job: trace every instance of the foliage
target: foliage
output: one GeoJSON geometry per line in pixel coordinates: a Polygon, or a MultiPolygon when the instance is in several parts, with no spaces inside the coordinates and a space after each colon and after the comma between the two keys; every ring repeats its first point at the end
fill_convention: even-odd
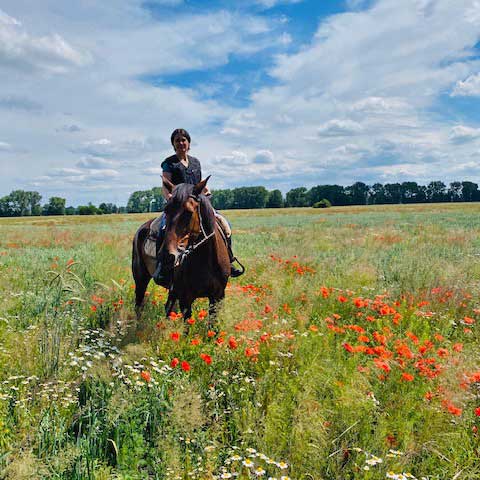
{"type": "Polygon", "coordinates": [[[331,207],[331,205],[330,201],[326,199],[323,199],[313,204],[313,208],[327,208],[331,207]]]}
{"type": "Polygon", "coordinates": [[[59,197],[50,197],[48,204],[44,205],[42,212],[43,215],[65,215],[65,207],[66,199],[59,197]]]}

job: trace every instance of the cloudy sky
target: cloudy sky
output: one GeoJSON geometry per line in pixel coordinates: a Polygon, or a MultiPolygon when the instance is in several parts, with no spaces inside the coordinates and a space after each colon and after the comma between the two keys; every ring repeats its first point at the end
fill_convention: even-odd
{"type": "Polygon", "coordinates": [[[168,139],[173,128],[186,128],[192,136],[192,153],[201,160],[204,174],[212,174],[211,189],[258,184],[283,190],[326,183],[350,184],[356,181],[372,182],[480,180],[480,0],[118,0],[111,2],[96,0],[0,0],[0,197],[15,189],[37,190],[45,201],[54,194],[67,198],[67,205],[107,202],[125,204],[131,192],[160,185],[161,161],[172,152],[168,139]]]}

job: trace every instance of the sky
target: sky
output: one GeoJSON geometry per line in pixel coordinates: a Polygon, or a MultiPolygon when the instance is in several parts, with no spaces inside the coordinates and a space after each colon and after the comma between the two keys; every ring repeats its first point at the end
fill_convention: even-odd
{"type": "Polygon", "coordinates": [[[201,160],[204,176],[211,174],[210,189],[260,185],[285,192],[294,187],[333,183],[348,185],[360,180],[368,184],[416,181],[422,185],[434,180],[480,182],[480,0],[118,0],[111,2],[96,0],[0,0],[0,197],[15,189],[39,191],[45,204],[52,195],[66,198],[68,205],[108,202],[125,205],[131,192],[161,185],[161,161],[173,153],[169,136],[175,128],[186,128],[192,137],[191,154],[201,160]]]}

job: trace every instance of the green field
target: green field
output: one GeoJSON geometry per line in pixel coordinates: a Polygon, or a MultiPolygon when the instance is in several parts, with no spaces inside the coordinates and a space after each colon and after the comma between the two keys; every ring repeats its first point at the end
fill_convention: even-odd
{"type": "Polygon", "coordinates": [[[231,282],[214,328],[210,330],[204,317],[207,301],[197,301],[190,325],[182,318],[164,319],[165,289],[151,285],[142,321],[135,322],[130,264],[131,238],[147,215],[0,219],[0,479],[211,479],[215,478],[330,479],[480,479],[480,330],[480,205],[473,203],[241,211],[226,211],[234,230],[234,251],[247,267],[247,274],[231,282]]]}

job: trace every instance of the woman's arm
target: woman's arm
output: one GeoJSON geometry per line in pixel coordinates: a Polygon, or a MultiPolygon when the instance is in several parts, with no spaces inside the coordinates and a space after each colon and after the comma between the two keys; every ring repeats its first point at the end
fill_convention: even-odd
{"type": "Polygon", "coordinates": [[[168,201],[172,194],[169,192],[163,183],[163,177],[171,182],[172,180],[172,174],[169,172],[163,171],[162,178],[162,193],[165,200],[168,201]]]}

